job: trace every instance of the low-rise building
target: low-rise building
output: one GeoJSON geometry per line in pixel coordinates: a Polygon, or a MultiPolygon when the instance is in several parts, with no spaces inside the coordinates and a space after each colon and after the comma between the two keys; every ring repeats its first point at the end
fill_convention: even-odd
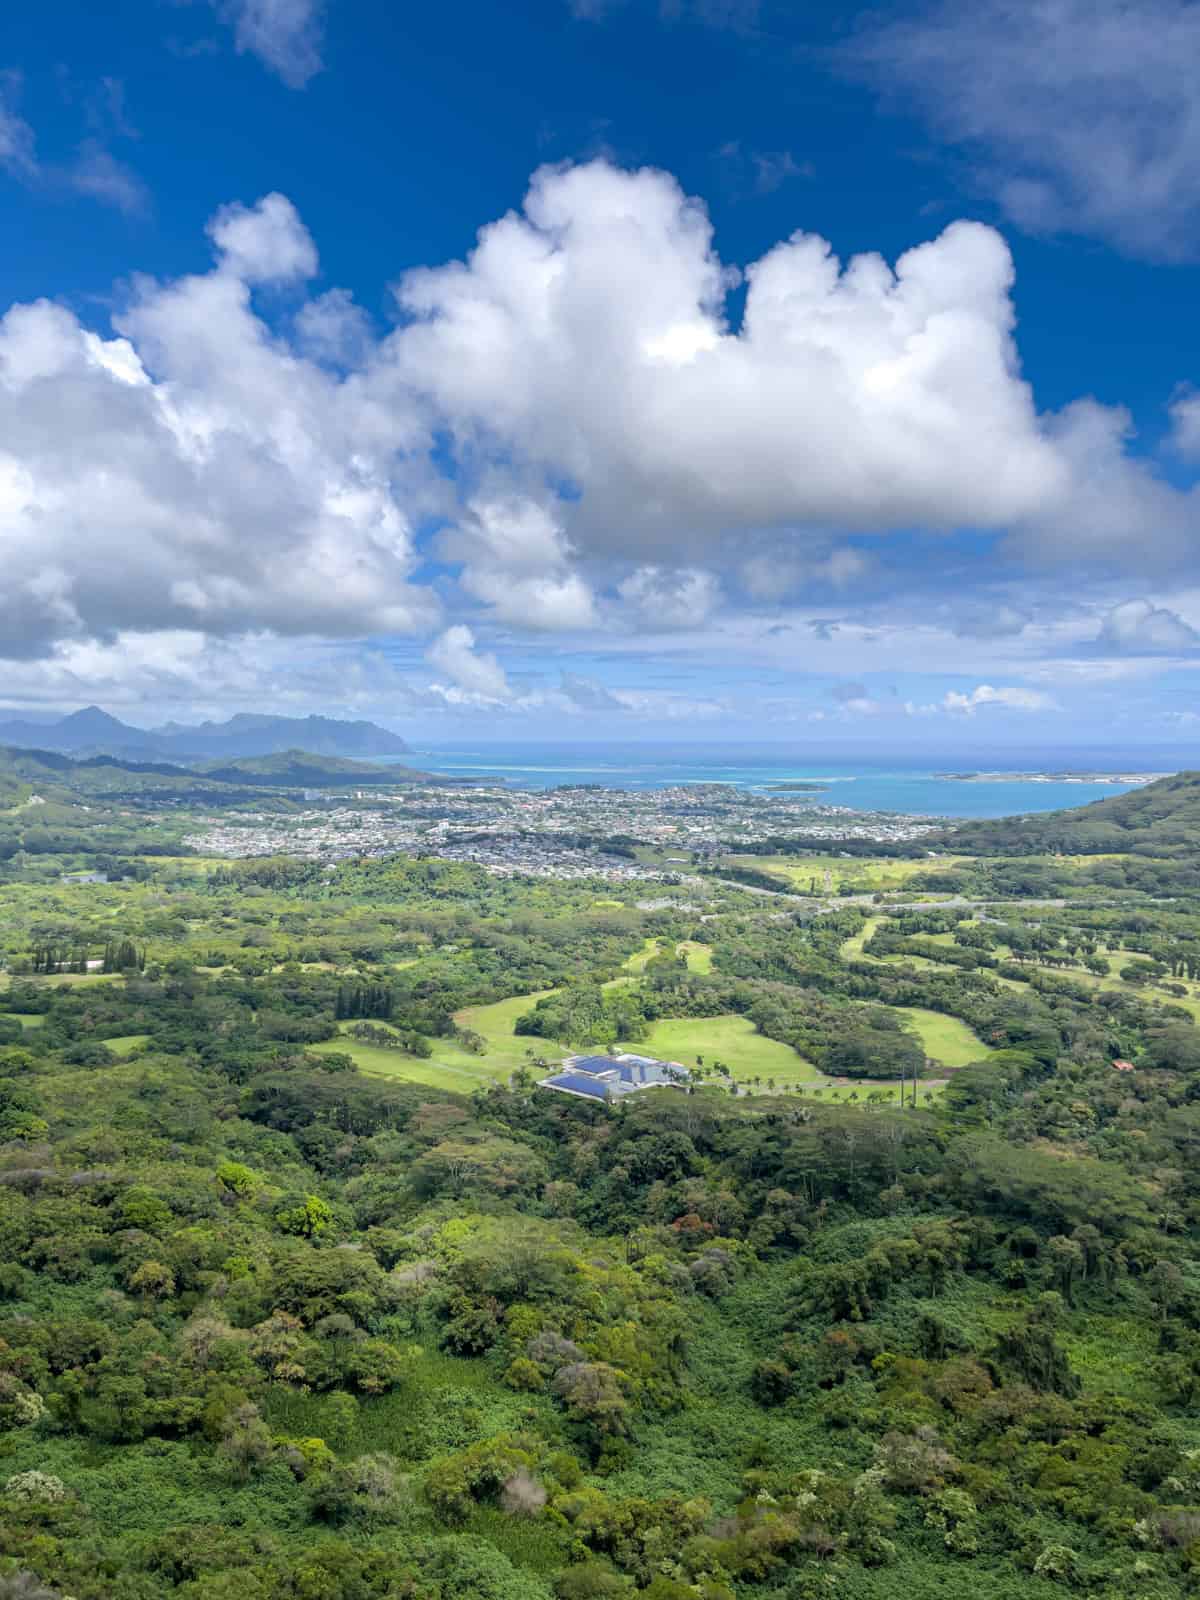
{"type": "Polygon", "coordinates": [[[557,1072],[541,1080],[539,1086],[590,1099],[610,1103],[629,1094],[653,1087],[685,1088],[690,1080],[690,1073],[682,1064],[630,1053],[612,1055],[577,1055],[568,1057],[557,1072]]]}

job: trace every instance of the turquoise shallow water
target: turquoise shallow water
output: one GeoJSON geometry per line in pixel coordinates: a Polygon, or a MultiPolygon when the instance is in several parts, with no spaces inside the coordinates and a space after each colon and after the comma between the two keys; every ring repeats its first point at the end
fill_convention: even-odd
{"type": "Polygon", "coordinates": [[[786,781],[825,782],[826,792],[812,796],[814,803],[845,806],[858,810],[961,817],[991,817],[1076,806],[1124,792],[1130,784],[1000,779],[967,783],[937,776],[943,772],[1006,771],[1169,772],[1179,767],[1135,755],[994,751],[938,758],[907,756],[876,760],[791,752],[784,748],[610,744],[461,743],[423,744],[404,760],[447,774],[473,778],[493,777],[515,788],[534,790],[579,783],[642,791],[698,782],[722,782],[760,793],[786,781]]]}

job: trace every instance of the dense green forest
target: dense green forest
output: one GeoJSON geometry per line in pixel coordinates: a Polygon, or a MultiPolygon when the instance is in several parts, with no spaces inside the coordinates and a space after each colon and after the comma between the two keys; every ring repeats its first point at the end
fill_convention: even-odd
{"type": "MultiPolygon", "coordinates": [[[[778,897],[704,875],[677,882],[497,875],[465,862],[411,858],[223,861],[170,848],[182,824],[173,800],[133,817],[60,799],[70,838],[11,852],[0,901],[0,1597],[82,1600],[610,1600],[931,1600],[968,1593],[980,1600],[1159,1600],[1200,1591],[1200,887],[1176,847],[1200,845],[1194,777],[1086,808],[1069,849],[1117,828],[1137,835],[1092,864],[1068,861],[1064,819],[1037,819],[1047,845],[1007,852],[1016,824],[975,824],[956,839],[953,867],[921,852],[903,893],[778,897]],[[539,1086],[546,1060],[624,1046],[686,1058],[691,1084],[592,1104],[539,1086]],[[108,882],[63,878],[94,867],[108,882]]],[[[32,826],[20,795],[8,825],[32,826]]]]}

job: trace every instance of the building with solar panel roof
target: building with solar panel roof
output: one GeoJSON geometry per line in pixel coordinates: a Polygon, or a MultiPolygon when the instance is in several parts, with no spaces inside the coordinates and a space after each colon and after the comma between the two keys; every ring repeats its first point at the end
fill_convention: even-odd
{"type": "Polygon", "coordinates": [[[681,1064],[629,1053],[614,1055],[579,1055],[568,1057],[557,1072],[541,1080],[538,1086],[610,1104],[630,1094],[654,1087],[685,1088],[690,1080],[689,1071],[681,1064]]]}

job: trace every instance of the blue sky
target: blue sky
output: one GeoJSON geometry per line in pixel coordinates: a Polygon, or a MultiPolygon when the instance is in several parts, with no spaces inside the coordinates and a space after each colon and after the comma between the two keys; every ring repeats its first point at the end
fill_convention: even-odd
{"type": "Polygon", "coordinates": [[[409,9],[363,0],[127,0],[104,8],[50,0],[6,20],[0,48],[0,533],[9,557],[0,625],[6,703],[43,710],[97,700],[135,721],[269,707],[373,716],[422,736],[770,738],[922,748],[1185,744],[1199,725],[1200,581],[1196,540],[1200,362],[1193,305],[1200,243],[1200,3],[999,0],[854,12],[747,0],[577,0],[409,9]]]}

